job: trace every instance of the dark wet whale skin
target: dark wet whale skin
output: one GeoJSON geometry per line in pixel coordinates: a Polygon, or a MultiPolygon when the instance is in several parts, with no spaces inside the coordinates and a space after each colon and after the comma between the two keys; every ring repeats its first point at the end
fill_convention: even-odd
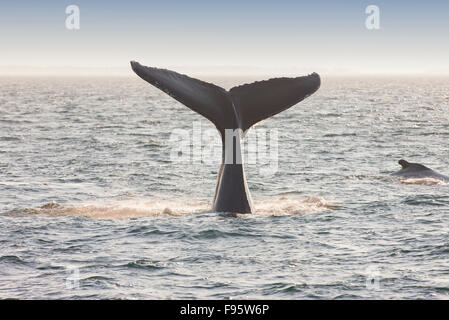
{"type": "Polygon", "coordinates": [[[392,174],[394,176],[408,179],[425,178],[432,178],[444,181],[445,182],[449,182],[449,176],[446,176],[435,171],[421,164],[415,163],[410,163],[402,159],[397,162],[402,166],[402,169],[392,174]]]}

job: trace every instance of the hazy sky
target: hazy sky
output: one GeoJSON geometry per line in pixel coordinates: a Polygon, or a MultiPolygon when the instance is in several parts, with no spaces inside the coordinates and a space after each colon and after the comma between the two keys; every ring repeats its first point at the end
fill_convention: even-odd
{"type": "Polygon", "coordinates": [[[71,67],[75,70],[82,67],[119,67],[129,69],[129,60],[135,59],[144,64],[161,67],[184,67],[196,69],[213,67],[223,71],[244,67],[248,70],[265,69],[333,73],[418,73],[449,74],[449,1],[402,1],[398,0],[380,1],[262,1],[211,1],[182,0],[146,1],[129,0],[125,1],[60,0],[56,1],[10,1],[0,0],[0,70],[15,70],[22,66],[41,67],[71,67]],[[369,5],[377,5],[380,10],[380,30],[368,30],[365,26],[366,15],[365,8],[369,5]],[[67,5],[77,5],[80,10],[80,30],[68,30],[65,25],[67,5]]]}

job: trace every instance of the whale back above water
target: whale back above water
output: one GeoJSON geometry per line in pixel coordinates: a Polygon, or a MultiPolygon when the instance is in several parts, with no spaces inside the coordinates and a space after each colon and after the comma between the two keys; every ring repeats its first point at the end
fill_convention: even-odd
{"type": "Polygon", "coordinates": [[[449,177],[439,173],[429,168],[424,165],[417,163],[411,163],[402,159],[397,162],[402,166],[402,169],[392,174],[394,176],[406,179],[420,179],[431,178],[439,180],[446,182],[449,182],[449,177]]]}
{"type": "Polygon", "coordinates": [[[222,140],[222,162],[218,174],[213,206],[213,210],[219,212],[242,213],[253,213],[252,201],[247,184],[242,162],[242,155],[240,142],[249,128],[258,122],[275,115],[291,107],[311,95],[320,87],[321,81],[319,75],[315,73],[306,76],[291,78],[276,78],[233,87],[229,91],[215,85],[169,70],[143,66],[137,62],[131,60],[131,66],[134,72],[141,78],[212,122],[220,133],[222,140]],[[232,130],[231,137],[227,134],[232,130]]]}

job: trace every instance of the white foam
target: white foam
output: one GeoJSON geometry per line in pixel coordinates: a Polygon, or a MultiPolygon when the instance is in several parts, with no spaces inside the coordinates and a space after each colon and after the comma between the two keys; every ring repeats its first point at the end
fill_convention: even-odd
{"type": "Polygon", "coordinates": [[[338,206],[333,202],[329,201],[322,197],[309,197],[301,199],[300,198],[283,196],[275,199],[269,199],[261,201],[255,203],[256,211],[257,214],[272,215],[281,215],[304,214],[320,212],[332,209],[338,206]]]}
{"type": "MultiPolygon", "coordinates": [[[[192,213],[212,211],[210,202],[198,201],[150,199],[142,199],[144,200],[106,201],[96,202],[80,205],[68,206],[64,206],[54,202],[47,203],[39,208],[34,208],[18,209],[6,213],[11,216],[16,215],[25,216],[35,215],[53,217],[60,216],[74,216],[87,217],[97,219],[131,218],[153,216],[181,216],[192,213]]],[[[334,208],[335,204],[321,197],[310,197],[302,199],[291,197],[282,196],[263,200],[255,202],[256,214],[265,215],[279,215],[302,214],[318,212],[328,210],[334,208]]]]}
{"type": "Polygon", "coordinates": [[[427,178],[400,178],[399,181],[404,184],[409,185],[423,185],[427,186],[440,185],[444,185],[447,183],[442,180],[435,178],[429,177],[425,177],[427,178]]]}

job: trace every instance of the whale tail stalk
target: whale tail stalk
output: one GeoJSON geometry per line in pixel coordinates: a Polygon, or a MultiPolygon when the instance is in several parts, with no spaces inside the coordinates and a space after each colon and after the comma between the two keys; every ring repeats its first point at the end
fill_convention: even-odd
{"type": "Polygon", "coordinates": [[[231,144],[227,143],[225,138],[227,129],[240,129],[242,137],[250,127],[259,122],[291,107],[315,92],[320,86],[320,77],[315,72],[307,76],[292,78],[275,78],[234,87],[228,91],[218,86],[169,70],[143,66],[137,62],[132,61],[131,66],[134,72],[143,79],[166,93],[189,108],[208,119],[216,126],[222,137],[223,145],[222,163],[220,168],[214,200],[213,210],[221,212],[228,212],[249,213],[253,212],[252,204],[241,160],[236,153],[241,157],[240,146],[239,139],[233,139],[231,144]]]}

